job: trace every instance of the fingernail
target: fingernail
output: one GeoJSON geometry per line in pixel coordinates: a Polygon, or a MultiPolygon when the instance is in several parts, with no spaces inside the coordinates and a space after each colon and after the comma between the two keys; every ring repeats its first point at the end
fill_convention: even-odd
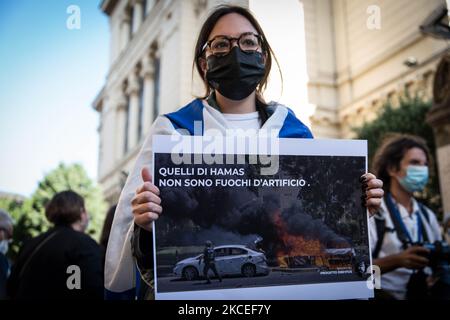
{"type": "Polygon", "coordinates": [[[359,180],[361,181],[359,182],[365,182],[366,180],[366,178],[364,174],[363,176],[361,176],[359,180]]]}

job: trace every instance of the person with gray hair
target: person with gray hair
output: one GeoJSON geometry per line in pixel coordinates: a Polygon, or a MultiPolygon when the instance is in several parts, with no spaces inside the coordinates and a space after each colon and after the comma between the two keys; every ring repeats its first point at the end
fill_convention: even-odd
{"type": "Polygon", "coordinates": [[[12,239],[13,229],[13,221],[9,214],[5,210],[0,209],[0,300],[6,299],[6,289],[7,279],[9,275],[10,269],[9,261],[6,257],[7,251],[8,253],[9,243],[12,239]]]}

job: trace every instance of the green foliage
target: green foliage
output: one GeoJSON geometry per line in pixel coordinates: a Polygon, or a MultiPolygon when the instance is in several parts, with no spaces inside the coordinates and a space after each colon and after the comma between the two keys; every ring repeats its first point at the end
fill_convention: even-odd
{"type": "Polygon", "coordinates": [[[32,196],[33,209],[41,213],[45,213],[45,206],[52,197],[57,193],[66,190],[72,190],[80,194],[85,200],[85,205],[90,217],[90,221],[88,233],[94,236],[98,236],[101,228],[106,209],[106,204],[103,199],[101,191],[90,179],[81,165],[77,164],[69,165],[60,164],[58,167],[46,175],[43,180],[39,183],[38,188],[32,196]]]}
{"type": "MultiPolygon", "coordinates": [[[[371,165],[373,156],[385,137],[390,134],[395,133],[404,133],[416,135],[425,139],[430,150],[432,158],[435,154],[435,142],[432,128],[425,121],[426,115],[432,105],[431,101],[424,101],[417,95],[413,97],[406,94],[400,98],[398,107],[394,107],[390,102],[387,102],[380,111],[376,120],[369,123],[365,123],[361,128],[352,128],[356,133],[358,139],[364,139],[368,141],[369,168],[371,165]]],[[[436,213],[440,216],[442,215],[442,210],[439,189],[439,184],[438,177],[435,166],[431,166],[431,180],[426,189],[417,196],[436,213]]]]}
{"type": "Polygon", "coordinates": [[[45,217],[45,207],[49,200],[57,193],[66,190],[72,190],[78,193],[85,199],[85,203],[90,219],[88,233],[98,240],[100,233],[107,207],[102,195],[101,191],[91,180],[81,165],[77,164],[67,165],[60,163],[58,167],[51,171],[39,182],[38,187],[31,197],[23,201],[12,199],[0,199],[0,208],[9,212],[15,221],[13,240],[10,252],[10,257],[14,259],[23,243],[29,239],[47,230],[51,226],[45,217]]]}

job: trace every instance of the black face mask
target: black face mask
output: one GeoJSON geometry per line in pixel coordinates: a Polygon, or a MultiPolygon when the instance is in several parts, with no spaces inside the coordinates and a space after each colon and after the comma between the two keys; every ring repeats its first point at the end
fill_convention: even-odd
{"type": "Polygon", "coordinates": [[[245,53],[237,46],[232,48],[228,54],[223,56],[218,56],[212,55],[207,58],[207,63],[208,67],[206,77],[210,85],[226,98],[233,100],[241,100],[249,96],[256,88],[263,78],[265,73],[265,67],[262,53],[258,52],[245,53]]]}

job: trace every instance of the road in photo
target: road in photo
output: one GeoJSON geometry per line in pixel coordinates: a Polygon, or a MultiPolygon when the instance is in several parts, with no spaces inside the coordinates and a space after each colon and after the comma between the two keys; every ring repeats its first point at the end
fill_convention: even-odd
{"type": "Polygon", "coordinates": [[[250,278],[236,277],[228,277],[223,279],[222,283],[216,279],[212,278],[211,284],[207,284],[204,279],[193,280],[189,281],[181,279],[177,277],[160,277],[158,280],[158,292],[164,292],[189,291],[200,290],[229,289],[247,287],[262,287],[274,285],[289,285],[308,284],[322,282],[361,281],[361,279],[358,275],[352,274],[342,274],[338,275],[334,274],[328,275],[321,275],[316,271],[291,272],[281,271],[272,271],[268,276],[258,276],[250,278]]]}

